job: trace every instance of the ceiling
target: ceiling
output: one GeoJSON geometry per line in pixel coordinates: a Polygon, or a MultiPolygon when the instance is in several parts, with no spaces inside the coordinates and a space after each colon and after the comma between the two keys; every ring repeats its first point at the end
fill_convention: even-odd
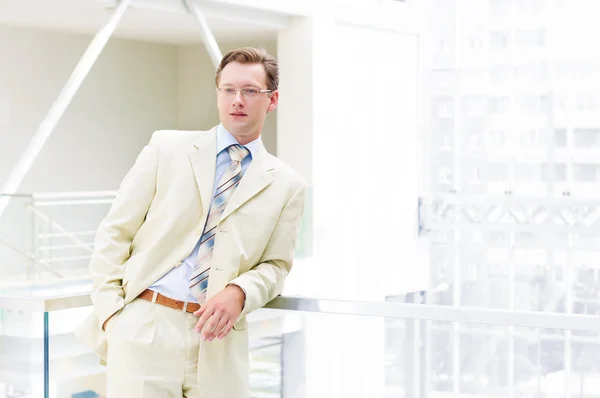
{"type": "MultiPolygon", "coordinates": [[[[0,24],[87,34],[94,34],[109,21],[117,0],[0,0],[0,24]]],[[[127,9],[114,34],[115,37],[173,44],[189,44],[201,42],[200,29],[196,21],[191,14],[187,13],[181,0],[133,0],[132,5],[127,9]]],[[[283,14],[223,3],[217,0],[196,0],[217,40],[225,41],[239,39],[265,39],[274,38],[278,30],[287,27],[291,16],[283,14]]]]}

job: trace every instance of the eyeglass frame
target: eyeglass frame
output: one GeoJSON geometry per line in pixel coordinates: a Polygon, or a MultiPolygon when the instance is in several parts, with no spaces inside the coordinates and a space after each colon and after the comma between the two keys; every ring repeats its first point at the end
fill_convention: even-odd
{"type": "MultiPolygon", "coordinates": [[[[229,89],[234,90],[234,91],[231,96],[232,97],[228,97],[223,88],[217,87],[216,90],[217,92],[222,93],[227,97],[230,98],[234,98],[238,91],[239,91],[243,98],[256,98],[251,96],[249,97],[245,94],[243,90],[253,89],[257,88],[243,87],[245,88],[237,88],[227,87],[227,89],[229,89]]],[[[257,89],[257,93],[257,94],[264,93],[271,93],[275,91],[276,90],[262,89],[257,89]]]]}

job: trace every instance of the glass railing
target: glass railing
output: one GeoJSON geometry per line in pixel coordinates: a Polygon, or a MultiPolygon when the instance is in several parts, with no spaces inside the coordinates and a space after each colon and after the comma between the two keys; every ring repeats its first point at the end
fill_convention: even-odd
{"type": "MultiPolygon", "coordinates": [[[[252,397],[304,398],[361,397],[371,398],[416,397],[600,397],[597,359],[600,353],[600,317],[593,316],[465,308],[397,302],[360,302],[281,296],[262,309],[249,315],[249,323],[252,397]]],[[[74,287],[53,286],[44,290],[70,288],[74,294],[44,297],[38,290],[35,295],[21,294],[15,289],[0,297],[0,397],[64,398],[81,397],[102,397],[105,392],[105,368],[99,364],[97,357],[74,337],[73,331],[91,310],[89,296],[81,285],[79,294],[74,287]]]]}
{"type": "MultiPolygon", "coordinates": [[[[519,278],[527,269],[514,261],[498,276],[473,274],[468,266],[475,260],[443,246],[444,251],[421,248],[432,257],[420,257],[408,246],[428,242],[414,239],[409,229],[398,232],[398,226],[380,225],[377,233],[385,237],[385,256],[353,246],[355,234],[343,234],[313,223],[313,188],[308,190],[305,211],[300,228],[294,270],[287,279],[283,297],[249,315],[252,396],[292,398],[377,397],[435,398],[440,397],[600,397],[600,371],[596,358],[600,357],[600,317],[585,315],[597,312],[577,310],[578,297],[587,297],[595,305],[598,295],[577,286],[573,277],[565,278],[566,303],[573,302],[572,310],[557,311],[549,302],[561,302],[561,295],[551,296],[544,302],[544,290],[534,296],[521,292],[519,278]],[[374,266],[377,272],[362,273],[357,260],[374,266]],[[313,299],[297,298],[296,294],[321,298],[313,299]],[[313,249],[315,239],[319,244],[318,256],[313,249]],[[426,289],[412,294],[398,292],[426,289]],[[431,273],[430,279],[416,275],[431,273]],[[401,242],[389,249],[390,242],[401,242]]],[[[0,397],[82,397],[103,396],[106,372],[94,354],[75,339],[73,331],[91,310],[88,294],[90,286],[87,264],[95,229],[112,202],[110,191],[14,196],[0,223],[0,397]]],[[[574,266],[568,256],[564,271],[574,266]]],[[[354,220],[349,219],[344,227],[352,228],[354,220]]]]}

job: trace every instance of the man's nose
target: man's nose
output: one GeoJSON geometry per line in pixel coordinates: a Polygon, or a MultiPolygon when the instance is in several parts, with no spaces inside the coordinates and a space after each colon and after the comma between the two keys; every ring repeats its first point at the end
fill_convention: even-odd
{"type": "Polygon", "coordinates": [[[243,105],[244,103],[244,98],[241,92],[242,91],[236,91],[233,98],[233,103],[236,104],[243,105]]]}

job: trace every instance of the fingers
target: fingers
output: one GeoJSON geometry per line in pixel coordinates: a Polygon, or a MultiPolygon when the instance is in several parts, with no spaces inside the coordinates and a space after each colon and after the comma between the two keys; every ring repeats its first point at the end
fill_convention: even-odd
{"type": "Polygon", "coordinates": [[[209,319],[206,323],[204,328],[202,330],[202,335],[201,337],[203,341],[211,341],[214,331],[217,326],[219,322],[221,317],[221,313],[220,311],[216,311],[209,319]]]}
{"type": "MultiPolygon", "coordinates": [[[[221,316],[216,325],[213,329],[207,328],[205,329],[202,337],[205,341],[209,341],[209,342],[213,340],[224,330],[228,323],[229,322],[227,317],[225,316],[221,316]]],[[[206,325],[210,324],[210,320],[208,324],[206,325]]],[[[214,315],[213,318],[215,318],[214,315]]]]}
{"type": "Polygon", "coordinates": [[[201,312],[201,314],[199,319],[195,328],[195,330],[199,333],[203,330],[207,322],[214,312],[214,309],[207,306],[206,306],[197,311],[197,312],[201,312]]]}
{"type": "Polygon", "coordinates": [[[223,330],[218,334],[217,338],[220,339],[224,338],[230,331],[232,328],[234,324],[235,323],[231,320],[227,322],[223,330]]]}
{"type": "Polygon", "coordinates": [[[210,342],[216,338],[222,339],[229,333],[233,326],[235,321],[226,311],[216,310],[210,308],[206,308],[200,317],[195,327],[196,332],[201,333],[201,340],[210,342]]]}
{"type": "Polygon", "coordinates": [[[205,311],[200,320],[196,326],[196,330],[202,334],[200,338],[204,341],[212,341],[216,336],[224,327],[228,320],[228,318],[224,315],[223,311],[217,310],[212,313],[212,315],[208,316],[209,310],[205,311]],[[202,323],[204,317],[206,317],[206,321],[202,323]]]}

